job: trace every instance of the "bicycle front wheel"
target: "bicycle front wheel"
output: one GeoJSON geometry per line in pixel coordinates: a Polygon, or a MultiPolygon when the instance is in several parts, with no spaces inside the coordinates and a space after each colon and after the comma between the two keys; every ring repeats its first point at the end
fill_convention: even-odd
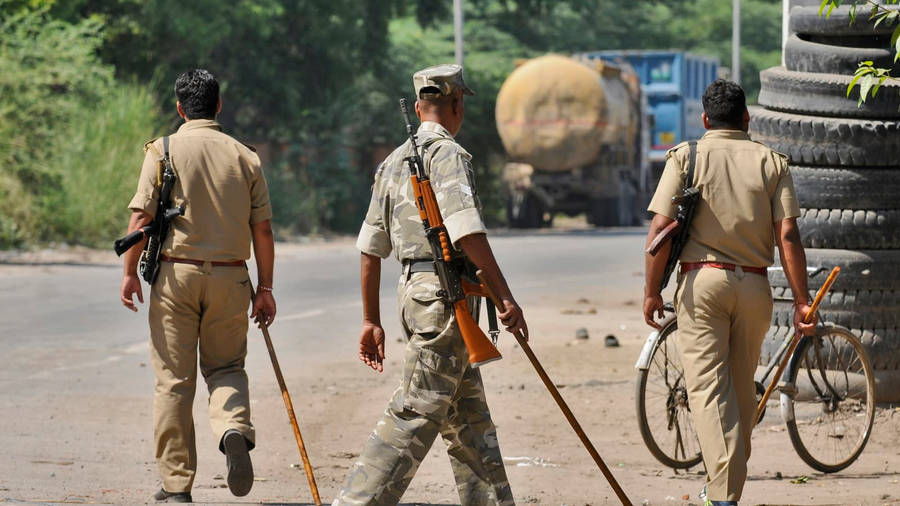
{"type": "Polygon", "coordinates": [[[837,472],[851,465],[865,448],[873,425],[875,410],[874,373],[866,352],[858,338],[845,328],[826,323],[816,336],[804,339],[795,353],[796,364],[786,379],[791,388],[783,389],[781,393],[782,412],[792,444],[803,461],[816,470],[827,473],[837,472]]]}
{"type": "Polygon", "coordinates": [[[636,409],[640,433],[647,447],[653,456],[666,466],[677,469],[686,469],[699,464],[702,458],[697,435],[691,416],[683,370],[676,343],[677,322],[673,315],[663,325],[659,338],[652,352],[649,368],[645,370],[640,370],[636,382],[636,409]]]}

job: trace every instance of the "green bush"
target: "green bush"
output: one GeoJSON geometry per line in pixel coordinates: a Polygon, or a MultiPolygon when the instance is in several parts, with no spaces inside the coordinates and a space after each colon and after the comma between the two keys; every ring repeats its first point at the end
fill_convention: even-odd
{"type": "Polygon", "coordinates": [[[108,246],[111,240],[125,231],[130,213],[126,207],[135,190],[144,155],[142,147],[159,129],[160,123],[156,101],[146,87],[118,85],[110,87],[104,99],[90,107],[83,107],[71,116],[69,128],[56,138],[57,145],[49,159],[49,170],[57,180],[58,188],[53,192],[42,196],[40,201],[41,217],[44,224],[42,239],[68,242],[94,246],[108,246]]]}

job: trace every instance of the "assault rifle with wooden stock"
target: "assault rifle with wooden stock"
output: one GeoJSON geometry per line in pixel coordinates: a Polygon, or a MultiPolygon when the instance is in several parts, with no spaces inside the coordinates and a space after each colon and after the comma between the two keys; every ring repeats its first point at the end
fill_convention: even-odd
{"type": "Polygon", "coordinates": [[[162,248],[162,244],[167,236],[171,223],[176,217],[184,215],[185,209],[184,205],[176,207],[171,204],[171,192],[177,178],[173,168],[169,154],[169,137],[165,136],[163,140],[164,147],[163,166],[161,177],[161,185],[156,213],[151,223],[115,241],[114,248],[116,254],[120,256],[126,251],[139,243],[145,238],[147,239],[139,263],[139,271],[143,279],[151,285],[155,282],[159,271],[159,258],[162,248]]]}
{"type": "Polygon", "coordinates": [[[693,186],[694,167],[696,160],[696,142],[691,142],[688,172],[685,177],[682,194],[672,197],[672,203],[676,205],[675,221],[671,223],[656,236],[645,252],[655,256],[666,240],[671,240],[671,247],[659,289],[660,293],[667,285],[670,278],[676,267],[680,256],[689,236],[689,230],[700,195],[699,189],[693,186]]]}
{"type": "Polygon", "coordinates": [[[400,105],[411,144],[412,154],[404,159],[410,169],[410,177],[416,204],[434,259],[434,269],[439,279],[441,287],[438,295],[451,304],[465,344],[469,354],[469,361],[473,368],[501,358],[500,353],[474,320],[468,306],[467,296],[487,297],[487,292],[483,284],[465,279],[466,274],[474,271],[469,260],[463,256],[453,256],[449,236],[444,224],[437,201],[417,145],[416,131],[411,122],[406,99],[400,99],[400,105]]]}

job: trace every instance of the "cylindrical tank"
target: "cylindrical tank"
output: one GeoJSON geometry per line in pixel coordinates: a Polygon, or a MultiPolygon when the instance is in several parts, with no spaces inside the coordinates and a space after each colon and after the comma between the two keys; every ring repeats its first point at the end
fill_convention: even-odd
{"type": "Polygon", "coordinates": [[[567,171],[595,161],[603,146],[632,151],[637,137],[636,133],[639,126],[639,111],[634,93],[624,80],[620,69],[593,62],[581,62],[560,55],[546,55],[526,62],[513,71],[501,87],[496,104],[496,120],[499,133],[507,152],[514,161],[530,164],[538,171],[567,171]]]}

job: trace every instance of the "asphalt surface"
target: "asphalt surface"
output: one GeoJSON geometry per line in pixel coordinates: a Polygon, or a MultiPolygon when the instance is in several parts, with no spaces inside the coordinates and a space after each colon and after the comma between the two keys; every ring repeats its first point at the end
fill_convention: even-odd
{"type": "MultiPolygon", "coordinates": [[[[54,263],[24,266],[0,264],[0,406],[4,414],[0,442],[5,457],[0,458],[0,498],[64,501],[68,493],[101,488],[118,497],[127,492],[130,466],[153,474],[151,403],[153,376],[149,365],[146,303],[136,315],[123,308],[117,299],[122,267],[110,253],[89,264],[54,263]]],[[[295,378],[314,365],[355,356],[361,313],[358,254],[351,239],[306,246],[278,244],[277,251],[275,293],[279,311],[271,331],[286,377],[295,378]]],[[[507,233],[490,237],[496,256],[525,312],[547,294],[633,284],[642,269],[640,251],[645,231],[641,229],[551,231],[526,234],[507,233]]],[[[400,265],[392,258],[385,261],[382,282],[382,314],[388,338],[400,335],[395,294],[400,265]]],[[[268,389],[272,375],[264,345],[257,331],[251,329],[247,368],[254,392],[261,382],[268,389]]],[[[201,379],[195,404],[201,411],[206,397],[201,379]]],[[[197,419],[198,445],[208,431],[202,418],[197,419]]],[[[145,284],[145,302],[149,294],[145,284]]]]}

